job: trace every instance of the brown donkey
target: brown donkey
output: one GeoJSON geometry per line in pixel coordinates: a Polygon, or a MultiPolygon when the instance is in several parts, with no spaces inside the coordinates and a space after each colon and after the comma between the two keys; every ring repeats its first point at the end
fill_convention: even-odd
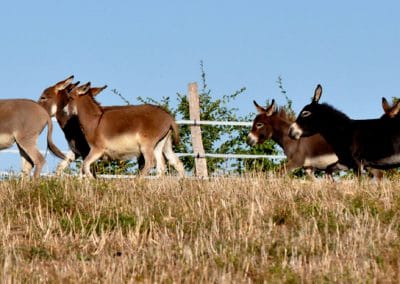
{"type": "Polygon", "coordinates": [[[146,175],[154,165],[156,159],[157,173],[162,174],[165,169],[164,156],[168,159],[169,163],[177,170],[180,176],[184,176],[184,170],[183,165],[172,149],[172,133],[174,136],[174,142],[178,143],[179,139],[178,128],[172,116],[160,107],[148,104],[137,106],[122,106],[106,109],[101,107],[98,102],[94,99],[94,94],[90,92],[90,83],[89,83],[73,89],[68,95],[70,101],[65,109],[68,115],[77,115],[87,141],[90,146],[90,152],[83,162],[81,173],[92,177],[90,170],[90,166],[93,162],[102,157],[106,157],[113,160],[122,160],[143,155],[145,162],[141,174],[146,175]]]}
{"type": "MultiPolygon", "coordinates": [[[[83,160],[89,154],[90,148],[82,131],[80,125],[79,120],[77,115],[69,115],[64,109],[69,102],[68,93],[74,88],[79,85],[79,81],[75,83],[72,83],[74,76],[71,76],[66,79],[59,82],[45,89],[39,99],[39,104],[43,106],[51,116],[55,116],[61,128],[68,143],[70,150],[67,154],[65,159],[58,165],[56,172],[57,175],[61,175],[65,168],[72,162],[81,157],[83,160]]],[[[91,88],[90,92],[95,95],[102,91],[105,87],[100,88],[91,88]]],[[[104,109],[114,108],[112,107],[104,107],[104,109]]],[[[139,167],[141,164],[139,158],[139,167]]]]}
{"type": "Polygon", "coordinates": [[[0,101],[0,149],[5,149],[10,147],[16,142],[22,159],[22,172],[28,176],[34,166],[34,178],[39,177],[42,167],[44,166],[45,160],[43,156],[39,151],[37,147],[37,140],[39,135],[47,124],[48,128],[47,135],[47,146],[53,154],[62,159],[65,158],[64,154],[55,146],[52,140],[52,132],[53,128],[51,119],[47,112],[38,104],[32,100],[24,99],[4,99],[0,101]]]}
{"type": "Polygon", "coordinates": [[[283,150],[287,158],[286,171],[292,171],[299,167],[303,167],[309,177],[314,177],[313,173],[314,169],[325,170],[331,179],[332,177],[332,171],[336,168],[338,159],[330,145],[323,139],[321,135],[316,135],[298,140],[291,139],[288,135],[289,128],[294,119],[290,117],[283,108],[277,110],[273,99],[272,102],[266,109],[260,106],[254,101],[258,114],[255,118],[253,124],[251,131],[248,135],[247,143],[252,146],[263,143],[266,139],[271,139],[279,145],[283,150]]]}
{"type": "MultiPolygon", "coordinates": [[[[64,110],[69,101],[68,93],[80,83],[78,82],[72,83],[74,76],[71,76],[66,79],[59,82],[54,85],[49,87],[44,90],[38,102],[48,111],[48,113],[55,116],[64,134],[70,148],[70,149],[65,160],[60,163],[57,168],[57,174],[61,174],[63,171],[71,162],[80,157],[84,160],[89,153],[90,147],[82,131],[79,121],[78,116],[74,114],[69,114],[64,110]]],[[[134,109],[136,114],[140,116],[142,112],[148,111],[148,108],[144,106],[129,106],[134,109]]],[[[89,92],[91,96],[95,96],[108,86],[98,88],[90,88],[89,92]]],[[[127,106],[106,106],[101,108],[105,111],[112,109],[123,108],[127,106]]],[[[139,168],[141,169],[144,165],[143,157],[141,154],[138,158],[139,168]]],[[[160,167],[160,171],[164,171],[164,163],[160,167]]],[[[159,112],[158,108],[155,112],[159,112]]],[[[167,118],[168,121],[171,118],[167,118]]]]}

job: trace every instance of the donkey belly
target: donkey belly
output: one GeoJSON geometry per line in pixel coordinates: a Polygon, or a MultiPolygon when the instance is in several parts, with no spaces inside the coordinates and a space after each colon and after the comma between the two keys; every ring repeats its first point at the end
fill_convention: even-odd
{"type": "Polygon", "coordinates": [[[396,153],[394,154],[389,156],[375,161],[365,161],[362,163],[366,166],[369,166],[377,168],[385,169],[397,167],[400,165],[400,153],[396,153]]]}
{"type": "Polygon", "coordinates": [[[338,162],[338,157],[334,154],[324,154],[326,155],[321,155],[313,157],[309,157],[305,158],[304,165],[302,166],[307,167],[311,167],[319,169],[325,169],[329,166],[337,162],[338,162]]]}
{"type": "Polygon", "coordinates": [[[0,149],[5,149],[11,147],[15,142],[15,140],[14,135],[10,134],[2,133],[0,133],[0,149]]]}
{"type": "Polygon", "coordinates": [[[121,135],[108,140],[107,142],[107,146],[105,150],[105,155],[114,160],[125,160],[140,156],[141,153],[139,139],[138,135],[121,135]]]}

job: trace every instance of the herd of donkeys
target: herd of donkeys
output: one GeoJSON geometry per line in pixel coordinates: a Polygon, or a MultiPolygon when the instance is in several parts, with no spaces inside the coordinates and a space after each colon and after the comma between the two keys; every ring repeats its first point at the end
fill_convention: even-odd
{"type": "MultiPolygon", "coordinates": [[[[62,160],[57,167],[56,174],[61,175],[66,167],[75,159],[82,158],[81,175],[95,177],[90,166],[99,159],[124,160],[137,156],[141,175],[147,175],[154,166],[158,175],[162,175],[166,169],[165,159],[182,178],[185,174],[184,166],[172,149],[179,140],[178,127],[173,116],[162,108],[151,104],[116,106],[101,106],[94,98],[108,86],[92,87],[90,83],[82,84],[73,81],[75,77],[71,76],[45,89],[37,102],[27,99],[0,99],[0,149],[10,148],[15,142],[19,150],[22,161],[22,173],[29,176],[34,167],[33,177],[38,178],[45,161],[37,146],[37,139],[47,124],[47,142],[49,150],[62,160]],[[69,145],[69,151],[65,154],[52,142],[52,119],[53,115],[59,124],[69,145]]],[[[328,104],[318,104],[322,93],[322,87],[318,84],[312,102],[304,107],[296,119],[286,112],[284,108],[277,108],[274,101],[265,108],[254,102],[258,112],[247,140],[250,146],[262,143],[268,139],[272,139],[282,147],[287,158],[285,168],[288,172],[302,166],[311,177],[315,169],[324,170],[330,178],[335,170],[352,169],[358,177],[366,169],[377,178],[383,177],[383,170],[400,167],[400,101],[392,106],[382,97],[384,114],[378,119],[354,120],[328,104]]]]}
{"type": "Polygon", "coordinates": [[[277,110],[274,101],[266,108],[261,107],[254,101],[258,114],[254,120],[252,128],[247,140],[250,145],[262,143],[267,139],[272,139],[282,147],[287,157],[286,169],[290,171],[298,167],[304,167],[308,175],[312,175],[314,169],[324,170],[331,179],[334,170],[352,170],[356,176],[360,177],[364,172],[368,172],[378,179],[382,178],[384,170],[400,167],[400,101],[390,105],[386,99],[382,98],[383,115],[376,119],[351,119],[347,115],[327,103],[319,104],[322,93],[322,85],[317,85],[311,103],[305,106],[295,119],[290,117],[283,108],[277,110]]]}

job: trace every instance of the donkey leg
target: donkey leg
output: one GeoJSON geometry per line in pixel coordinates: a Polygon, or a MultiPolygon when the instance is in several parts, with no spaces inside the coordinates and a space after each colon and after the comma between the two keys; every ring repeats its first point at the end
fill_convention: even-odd
{"type": "Polygon", "coordinates": [[[33,162],[32,163],[35,167],[33,176],[34,178],[38,178],[43,167],[45,163],[45,160],[43,156],[39,151],[36,146],[36,138],[32,138],[30,139],[23,140],[21,141],[20,139],[16,139],[17,143],[21,156],[29,162],[33,162]]]}
{"type": "Polygon", "coordinates": [[[157,176],[161,176],[164,175],[165,171],[165,162],[163,154],[163,149],[166,141],[170,135],[170,133],[168,133],[163,139],[159,141],[154,150],[154,154],[156,162],[156,168],[157,176]]]}
{"type": "Polygon", "coordinates": [[[315,180],[316,179],[315,177],[313,168],[309,167],[305,167],[304,169],[306,174],[306,177],[311,180],[315,180]]]}
{"type": "Polygon", "coordinates": [[[148,147],[145,147],[141,148],[141,151],[143,155],[145,162],[143,169],[140,170],[140,175],[145,176],[146,174],[147,176],[149,172],[154,166],[154,162],[155,158],[154,151],[154,147],[150,147],[152,146],[148,147]]]}
{"type": "Polygon", "coordinates": [[[169,163],[171,165],[175,168],[178,173],[178,174],[180,177],[184,177],[185,175],[185,170],[183,164],[180,160],[179,158],[173,150],[172,145],[172,139],[170,135],[168,135],[168,139],[166,140],[164,145],[163,152],[169,163]]]}
{"type": "Polygon", "coordinates": [[[279,176],[286,175],[289,173],[290,173],[296,169],[299,165],[291,159],[290,161],[289,159],[287,163],[282,165],[277,171],[277,172],[279,176]]]}
{"type": "Polygon", "coordinates": [[[21,159],[22,173],[24,176],[30,176],[30,174],[33,168],[33,162],[28,158],[30,157],[25,157],[25,155],[22,155],[21,151],[20,150],[21,155],[21,159]]]}
{"type": "Polygon", "coordinates": [[[102,157],[103,153],[104,152],[99,149],[95,149],[97,148],[92,147],[89,153],[85,158],[83,161],[81,168],[80,173],[81,176],[85,175],[90,178],[94,178],[94,176],[90,170],[90,168],[91,164],[97,160],[102,157]]]}
{"type": "Polygon", "coordinates": [[[71,162],[75,160],[75,156],[74,152],[70,150],[66,155],[66,158],[58,164],[57,168],[56,169],[56,175],[59,176],[62,174],[66,167],[67,168],[71,162]]]}
{"type": "Polygon", "coordinates": [[[374,178],[378,181],[381,181],[383,179],[384,175],[384,171],[379,169],[369,168],[368,171],[371,176],[372,174],[372,178],[374,178]]]}

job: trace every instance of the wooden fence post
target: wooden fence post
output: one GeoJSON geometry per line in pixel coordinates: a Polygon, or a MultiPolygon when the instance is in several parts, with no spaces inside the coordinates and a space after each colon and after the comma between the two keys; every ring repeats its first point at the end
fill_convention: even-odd
{"type": "MultiPolygon", "coordinates": [[[[207,177],[208,175],[206,158],[205,157],[205,151],[203,145],[202,138],[201,129],[199,125],[190,126],[192,141],[193,149],[195,156],[195,175],[198,177],[207,177]]],[[[189,110],[190,120],[199,121],[200,119],[200,104],[199,100],[197,83],[195,82],[193,83],[189,83],[188,88],[188,92],[189,110]]]]}

